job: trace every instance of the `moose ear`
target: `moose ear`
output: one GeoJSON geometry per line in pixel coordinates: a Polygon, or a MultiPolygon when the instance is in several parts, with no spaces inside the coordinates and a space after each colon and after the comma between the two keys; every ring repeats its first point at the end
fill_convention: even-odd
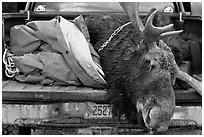
{"type": "Polygon", "coordinates": [[[121,6],[129,17],[129,18],[131,21],[134,27],[139,28],[139,30],[143,31],[144,30],[144,26],[141,21],[139,15],[139,2],[120,2],[120,4],[121,6]]]}

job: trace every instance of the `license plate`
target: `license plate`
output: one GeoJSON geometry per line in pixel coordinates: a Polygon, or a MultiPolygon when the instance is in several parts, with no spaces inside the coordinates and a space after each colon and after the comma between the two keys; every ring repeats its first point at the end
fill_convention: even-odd
{"type": "Polygon", "coordinates": [[[111,107],[111,105],[107,104],[90,104],[89,106],[91,110],[86,116],[87,119],[94,118],[112,118],[111,107]]]}

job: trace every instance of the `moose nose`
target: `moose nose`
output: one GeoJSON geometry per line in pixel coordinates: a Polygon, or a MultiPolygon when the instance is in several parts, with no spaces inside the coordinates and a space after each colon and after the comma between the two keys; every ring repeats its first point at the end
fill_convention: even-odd
{"type": "Polygon", "coordinates": [[[146,125],[149,129],[153,129],[157,131],[158,132],[166,132],[168,129],[168,124],[166,124],[166,121],[162,122],[161,121],[162,117],[160,113],[161,113],[161,112],[160,108],[156,108],[158,107],[154,108],[149,108],[149,109],[145,118],[145,121],[146,125]]]}

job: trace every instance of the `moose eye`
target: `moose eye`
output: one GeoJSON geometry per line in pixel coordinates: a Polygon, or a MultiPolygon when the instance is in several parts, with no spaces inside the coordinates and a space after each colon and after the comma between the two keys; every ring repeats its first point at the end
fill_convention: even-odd
{"type": "Polygon", "coordinates": [[[145,58],[143,61],[144,61],[144,63],[142,67],[144,70],[149,71],[150,71],[156,68],[156,64],[155,66],[151,61],[151,60],[145,58]]]}
{"type": "Polygon", "coordinates": [[[152,62],[148,59],[144,59],[145,64],[150,64],[152,62]]]}
{"type": "Polygon", "coordinates": [[[152,70],[156,68],[156,65],[152,65],[151,67],[151,71],[152,70]]]}

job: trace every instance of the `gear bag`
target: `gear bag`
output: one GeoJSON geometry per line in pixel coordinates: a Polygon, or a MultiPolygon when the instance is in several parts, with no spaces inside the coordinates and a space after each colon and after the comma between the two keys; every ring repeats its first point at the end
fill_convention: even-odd
{"type": "Polygon", "coordinates": [[[43,84],[73,85],[81,85],[98,88],[104,88],[106,84],[105,80],[103,78],[104,74],[100,65],[99,59],[100,59],[99,55],[95,52],[92,46],[89,42],[90,38],[89,37],[88,30],[84,20],[82,16],[77,17],[74,21],[69,21],[60,16],[59,16],[49,21],[33,21],[29,22],[25,25],[18,25],[11,28],[10,35],[10,49],[13,54],[16,54],[13,57],[14,62],[19,69],[21,73],[15,76],[16,79],[22,82],[27,82],[34,83],[39,82],[43,84]]]}

